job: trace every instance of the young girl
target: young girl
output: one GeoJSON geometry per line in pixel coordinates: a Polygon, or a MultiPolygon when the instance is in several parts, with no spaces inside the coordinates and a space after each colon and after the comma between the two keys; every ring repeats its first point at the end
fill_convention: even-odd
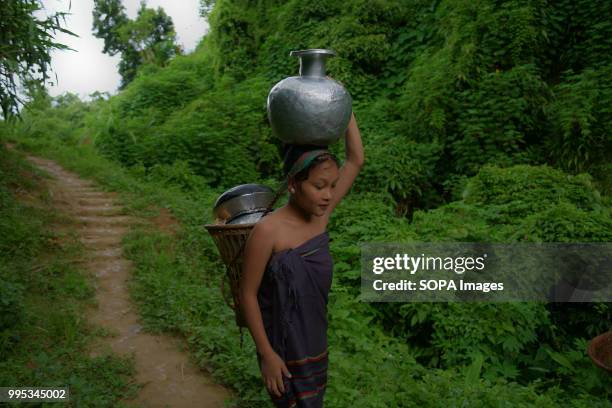
{"type": "Polygon", "coordinates": [[[327,301],[332,279],[332,259],[329,252],[329,239],[326,228],[331,212],[350,189],[364,162],[364,157],[361,136],[353,114],[345,135],[346,160],[340,169],[336,158],[324,148],[309,146],[291,146],[286,153],[284,163],[285,180],[290,194],[288,203],[262,219],[255,225],[245,245],[240,297],[243,315],[256,345],[258,359],[264,383],[276,407],[323,407],[323,398],[327,381],[327,301]]]}

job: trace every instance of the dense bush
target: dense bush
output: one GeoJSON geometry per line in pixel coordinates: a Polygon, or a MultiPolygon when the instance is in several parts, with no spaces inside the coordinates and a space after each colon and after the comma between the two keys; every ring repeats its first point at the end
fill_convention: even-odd
{"type": "Polygon", "coordinates": [[[565,169],[572,171],[595,171],[599,177],[610,177],[598,171],[596,166],[609,161],[609,157],[612,153],[612,121],[608,118],[612,117],[612,67],[605,66],[600,68],[586,69],[580,73],[576,74],[569,72],[564,83],[555,88],[555,100],[548,108],[553,123],[552,135],[548,144],[550,151],[550,158],[561,165],[565,169]]]}
{"type": "MultiPolygon", "coordinates": [[[[430,366],[445,367],[466,364],[479,355],[482,359],[483,377],[490,379],[501,377],[522,381],[537,378],[537,371],[548,373],[554,372],[563,377],[568,388],[579,389],[582,380],[590,392],[601,392],[605,387],[605,377],[594,375],[582,346],[593,335],[610,329],[610,304],[592,303],[582,305],[578,312],[574,306],[534,303],[504,304],[436,304],[408,303],[377,305],[382,320],[392,332],[407,339],[413,345],[418,361],[430,366]],[[570,314],[581,321],[572,331],[570,314]]],[[[476,176],[469,179],[463,194],[463,200],[426,212],[418,211],[410,228],[418,239],[427,242],[514,242],[521,241],[544,242],[609,242],[612,238],[612,218],[608,209],[602,207],[600,196],[587,174],[572,176],[546,166],[519,165],[503,169],[491,166],[484,166],[476,176]]]]}
{"type": "Polygon", "coordinates": [[[503,167],[519,164],[546,164],[572,172],[590,171],[606,193],[610,185],[608,158],[611,152],[610,67],[608,59],[592,57],[606,47],[605,35],[612,26],[605,18],[606,2],[562,2],[554,6],[542,0],[526,2],[511,0],[502,2],[454,0],[406,3],[392,0],[370,2],[355,0],[346,4],[319,0],[307,4],[297,1],[281,3],[270,1],[226,0],[217,2],[210,15],[211,30],[192,55],[176,57],[166,68],[145,65],[137,77],[119,96],[86,107],[76,101],[62,101],[53,115],[32,115],[25,130],[34,136],[48,129],[62,138],[93,137],[97,146],[107,156],[129,166],[143,165],[147,171],[155,164],[173,165],[176,160],[184,161],[211,186],[227,186],[279,175],[278,141],[273,141],[266,117],[265,97],[274,83],[287,76],[297,74],[297,60],[287,56],[291,48],[324,47],[334,48],[339,56],[328,61],[328,72],[345,84],[354,97],[356,113],[363,125],[367,155],[371,158],[355,188],[369,188],[375,182],[379,191],[393,194],[397,212],[411,217],[415,210],[435,207],[458,198],[466,177],[473,176],[487,162],[503,167]]]}

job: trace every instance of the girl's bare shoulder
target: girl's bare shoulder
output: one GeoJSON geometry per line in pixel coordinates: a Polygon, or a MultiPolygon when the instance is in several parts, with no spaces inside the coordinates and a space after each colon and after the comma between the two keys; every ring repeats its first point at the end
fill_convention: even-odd
{"type": "Polygon", "coordinates": [[[281,218],[277,215],[279,214],[271,213],[260,219],[254,227],[258,231],[260,236],[271,240],[275,242],[281,223],[281,218]]]}

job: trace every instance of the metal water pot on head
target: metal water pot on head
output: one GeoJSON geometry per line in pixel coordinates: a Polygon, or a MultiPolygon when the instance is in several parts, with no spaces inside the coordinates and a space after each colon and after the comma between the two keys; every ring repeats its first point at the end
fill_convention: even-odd
{"type": "Polygon", "coordinates": [[[341,84],[334,80],[326,77],[326,58],[337,55],[333,51],[324,49],[306,49],[308,50],[291,51],[290,56],[296,56],[300,58],[300,75],[286,78],[277,83],[268,94],[267,105],[268,117],[274,134],[286,143],[304,145],[312,145],[327,146],[335,142],[342,136],[348,125],[352,111],[352,99],[349,93],[341,84]]]}

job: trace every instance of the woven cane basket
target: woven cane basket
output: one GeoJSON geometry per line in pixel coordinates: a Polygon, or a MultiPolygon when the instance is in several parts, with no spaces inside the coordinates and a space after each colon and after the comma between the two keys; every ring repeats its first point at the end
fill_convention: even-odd
{"type": "Polygon", "coordinates": [[[599,367],[605,370],[610,374],[612,374],[612,331],[609,331],[598,336],[591,340],[587,350],[588,354],[594,363],[599,367]]]}
{"type": "Polygon", "coordinates": [[[226,266],[226,274],[223,275],[221,283],[221,292],[226,303],[234,310],[236,323],[240,327],[247,327],[241,311],[239,293],[239,287],[242,271],[244,246],[252,229],[255,224],[210,224],[204,226],[212,237],[220,253],[222,261],[226,266]],[[233,302],[229,301],[225,285],[225,280],[229,280],[230,285],[231,295],[233,302]]]}

